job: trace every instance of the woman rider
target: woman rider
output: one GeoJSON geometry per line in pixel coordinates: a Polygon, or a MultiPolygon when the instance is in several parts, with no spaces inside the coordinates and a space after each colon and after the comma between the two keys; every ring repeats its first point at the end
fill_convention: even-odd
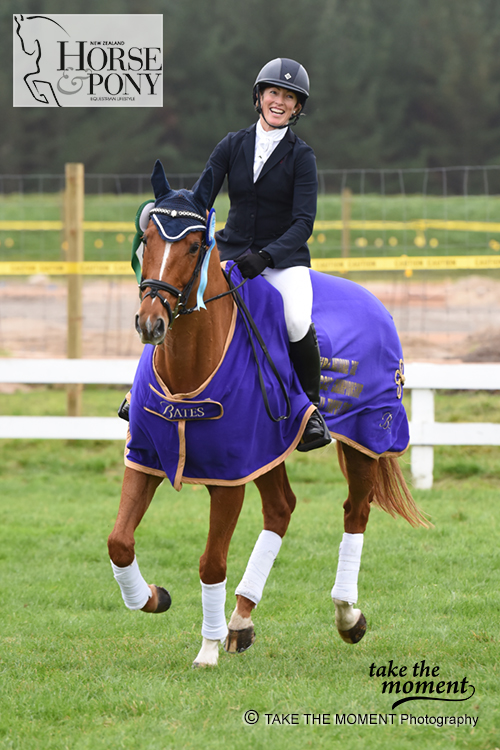
{"type": "MultiPolygon", "coordinates": [[[[318,187],[315,155],[311,147],[293,133],[289,126],[297,122],[309,95],[309,77],[304,67],[291,59],[277,58],[267,63],[258,74],[253,90],[254,105],[259,117],[257,123],[245,129],[228,134],[215,148],[206,165],[213,170],[214,186],[210,208],[218,194],[227,175],[230,209],[225,227],[216,234],[221,260],[235,260],[242,275],[250,280],[260,274],[281,293],[290,347],[290,357],[304,391],[312,403],[318,407],[320,384],[320,354],[312,317],[312,286],[309,273],[310,257],[307,240],[311,236],[315,219],[318,187]]],[[[330,433],[317,408],[308,421],[298,451],[307,451],[330,443],[330,433]]]]}

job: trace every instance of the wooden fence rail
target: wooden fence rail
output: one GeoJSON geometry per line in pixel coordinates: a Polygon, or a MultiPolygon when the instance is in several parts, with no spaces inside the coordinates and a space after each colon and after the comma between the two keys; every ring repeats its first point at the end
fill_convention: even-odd
{"type": "MultiPolygon", "coordinates": [[[[500,390],[500,364],[439,364],[413,363],[406,366],[406,391],[411,391],[411,408],[412,416],[410,424],[411,454],[411,467],[414,486],[420,489],[432,488],[433,476],[434,445],[500,445],[500,424],[467,422],[439,423],[435,421],[434,394],[436,390],[500,390]]],[[[125,390],[133,381],[137,363],[135,359],[92,360],[88,359],[5,359],[0,359],[0,382],[31,384],[122,384],[125,390]]],[[[0,438],[73,439],[125,440],[127,424],[117,417],[37,417],[1,416],[0,421],[0,438]]]]}

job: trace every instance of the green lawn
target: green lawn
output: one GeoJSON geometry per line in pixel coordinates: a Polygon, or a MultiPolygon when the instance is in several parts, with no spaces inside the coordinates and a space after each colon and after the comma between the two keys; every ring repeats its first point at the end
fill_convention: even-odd
{"type": "MultiPolygon", "coordinates": [[[[22,750],[128,748],[132,749],[199,748],[343,748],[385,750],[469,748],[492,750],[500,746],[498,606],[499,602],[498,501],[500,486],[500,449],[437,449],[434,490],[413,493],[434,524],[431,530],[415,529],[374,509],[365,537],[358,601],[368,620],[367,636],[356,646],[345,645],[335,632],[330,594],[342,531],[342,504],[347,494],[333,449],[294,455],[288,463],[289,475],[299,503],[255,618],[258,640],[247,653],[233,657],[222,653],[217,669],[193,670],[190,665],[200,646],[201,608],[198,561],[205,544],[208,519],[207,491],[186,486],[180,494],[163,484],[136,535],[138,557],[146,579],[169,587],[174,602],[170,611],[158,617],[125,610],[107,558],[106,539],[116,515],[121,483],[123,445],[114,442],[4,441],[0,443],[0,747],[22,750]],[[392,661],[398,668],[424,662],[446,681],[466,681],[476,690],[472,698],[460,703],[412,701],[392,710],[393,697],[383,693],[383,678],[370,676],[370,666],[388,666],[392,661]],[[419,717],[475,717],[478,726],[398,725],[403,714],[419,717]],[[336,724],[336,716],[363,717],[395,715],[393,725],[336,724]],[[258,724],[248,727],[242,718],[249,709],[260,713],[258,724]],[[305,714],[322,715],[323,724],[306,724],[305,714]],[[298,724],[278,724],[284,714],[296,714],[298,724]]],[[[229,554],[227,614],[233,609],[233,592],[262,526],[259,498],[252,484],[249,490],[229,554]]],[[[55,413],[64,408],[64,393],[57,389],[35,389],[27,393],[0,397],[1,413],[55,413]]],[[[122,393],[117,390],[92,388],[85,391],[85,413],[113,413],[122,393]]],[[[475,420],[499,419],[495,399],[472,393],[475,420]]],[[[454,396],[443,392],[437,401],[438,419],[443,412],[459,417],[467,403],[453,405],[454,396]]],[[[402,459],[408,477],[409,457],[402,459]]]]}
{"type": "MultiPolygon", "coordinates": [[[[374,194],[353,195],[351,213],[352,220],[407,221],[426,219],[473,221],[498,221],[500,200],[497,196],[440,197],[417,195],[382,196],[374,194]]],[[[465,231],[431,230],[422,233],[408,230],[396,230],[351,231],[350,254],[355,257],[414,255],[460,255],[497,254],[500,250],[500,233],[480,233],[465,231]]],[[[54,261],[65,259],[62,247],[62,233],[50,231],[37,232],[0,230],[0,256],[1,260],[54,261]]],[[[0,195],[0,220],[60,220],[62,215],[62,193],[13,193],[0,195]]],[[[126,194],[87,195],[85,199],[85,219],[89,221],[108,221],[133,222],[138,206],[152,195],[148,192],[140,195],[126,194]]],[[[120,232],[85,232],[85,259],[101,261],[129,260],[132,234],[120,232]]],[[[341,234],[339,230],[314,231],[310,246],[313,257],[341,257],[341,234]]],[[[341,199],[339,195],[319,195],[317,221],[341,220],[341,199]]],[[[227,195],[223,194],[216,201],[217,221],[225,221],[228,209],[227,195]]]]}

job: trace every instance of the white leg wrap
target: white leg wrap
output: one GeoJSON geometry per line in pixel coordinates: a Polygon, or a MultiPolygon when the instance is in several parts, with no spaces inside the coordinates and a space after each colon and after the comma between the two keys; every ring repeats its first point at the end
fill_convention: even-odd
{"type": "Polygon", "coordinates": [[[271,531],[263,530],[259,536],[251,555],[243,577],[235,592],[238,595],[244,596],[257,605],[261,600],[264,587],[277,555],[281,547],[282,539],[279,535],[271,531]]]}
{"type": "Polygon", "coordinates": [[[136,557],[135,556],[132,564],[123,568],[117,566],[110,560],[114,576],[120,587],[123,600],[127,608],[135,611],[143,608],[152,594],[151,590],[141,574],[138,565],[136,557]]]}
{"type": "Polygon", "coordinates": [[[226,587],[226,578],[223,582],[215,584],[204,584],[201,580],[202,594],[203,622],[201,631],[203,638],[215,641],[224,641],[228,632],[225,615],[226,587]]]}
{"type": "Polygon", "coordinates": [[[360,533],[356,534],[344,533],[340,546],[337,572],[335,582],[331,594],[332,598],[353,604],[357,602],[358,594],[357,586],[364,535],[360,533]]]}

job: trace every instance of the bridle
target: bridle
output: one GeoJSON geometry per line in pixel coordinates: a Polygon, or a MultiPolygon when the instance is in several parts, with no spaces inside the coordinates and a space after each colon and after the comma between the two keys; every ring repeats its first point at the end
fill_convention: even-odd
{"type": "MultiPolygon", "coordinates": [[[[198,305],[188,308],[187,303],[199,274],[207,253],[214,245],[207,245],[205,233],[193,273],[184,288],[180,290],[171,284],[157,279],[141,279],[139,286],[141,303],[148,296],[153,300],[158,298],[168,315],[169,329],[171,329],[175,319],[181,315],[191,314],[199,309],[198,305]],[[175,305],[173,309],[167,299],[159,291],[166,292],[177,298],[175,305]],[[148,292],[141,294],[148,288],[148,292]]],[[[206,223],[206,218],[193,212],[182,210],[159,208],[150,209],[150,215],[157,214],[167,215],[173,218],[191,218],[206,223]]],[[[235,289],[239,289],[246,281],[246,278],[238,286],[204,301],[206,303],[211,302],[233,293],[235,289]]],[[[229,276],[233,269],[234,265],[230,270],[229,276]]]]}

